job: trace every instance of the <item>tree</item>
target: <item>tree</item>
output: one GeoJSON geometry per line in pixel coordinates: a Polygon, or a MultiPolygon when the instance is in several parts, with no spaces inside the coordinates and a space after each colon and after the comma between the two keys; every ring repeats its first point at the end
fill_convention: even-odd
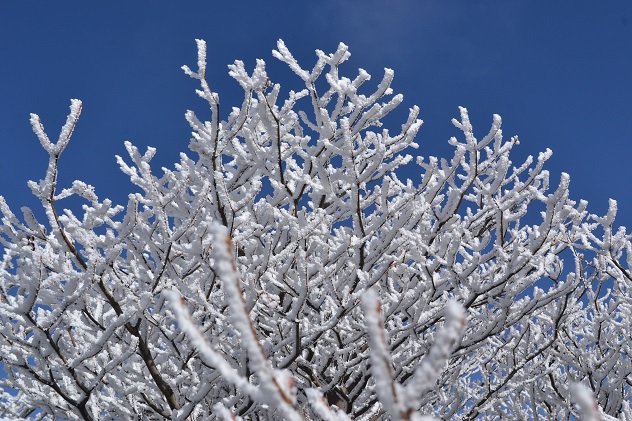
{"type": "Polygon", "coordinates": [[[58,163],[80,115],[81,101],[72,100],[70,113],[57,142],[49,141],[38,115],[31,115],[31,125],[50,158],[45,179],[28,184],[47,215],[43,223],[25,206],[19,218],[1,198],[3,259],[0,269],[0,357],[5,369],[1,411],[7,417],[31,416],[43,419],[322,419],[504,419],[569,419],[583,412],[587,417],[630,416],[631,235],[613,226],[617,203],[613,201],[605,218],[588,214],[586,202],[570,200],[568,174],[551,190],[545,165],[550,149],[514,167],[509,157],[519,138],[503,139],[500,116],[494,116],[490,132],[478,140],[464,108],[453,122],[464,137],[449,139],[455,153],[449,160],[408,156],[421,123],[415,106],[396,135],[381,127],[383,118],[402,102],[402,95],[392,95],[393,71],[387,69],[376,89],[363,94],[370,77],[363,69],[353,80],[339,75],[339,67],[350,56],[344,43],[332,55],[317,51],[317,61],[311,72],[300,67],[281,40],[272,55],[288,65],[305,87],[280,99],[281,87],[271,82],[261,59],[250,76],[240,60],[229,66],[229,74],[244,88],[244,102],[222,117],[219,98],[206,81],[206,43],[198,40],[198,70],[183,69],[202,86],[197,92],[209,105],[211,120],[203,122],[187,111],[193,134],[189,147],[196,157],[181,154],[181,161],[158,177],[149,165],[156,149],[140,150],[126,142],[131,164],[117,156],[121,169],[139,189],[124,207],[98,198],[92,187],[78,180],[64,190],[57,187],[58,163]],[[59,211],[58,202],[74,194],[86,201],[81,212],[59,211]],[[420,181],[401,180],[402,168],[416,165],[420,181]]]}

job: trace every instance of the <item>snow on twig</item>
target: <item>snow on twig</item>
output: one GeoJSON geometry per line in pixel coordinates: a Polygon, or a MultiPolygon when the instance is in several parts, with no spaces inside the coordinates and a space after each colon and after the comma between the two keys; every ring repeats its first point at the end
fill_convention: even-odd
{"type": "Polygon", "coordinates": [[[571,388],[571,395],[575,403],[577,403],[581,410],[583,421],[603,421],[599,411],[599,407],[591,391],[585,386],[579,383],[574,383],[571,388]]]}
{"type": "Polygon", "coordinates": [[[237,388],[241,390],[255,400],[261,399],[261,392],[245,378],[240,375],[224,358],[221,354],[215,351],[197,327],[185,306],[185,302],[181,296],[177,291],[172,290],[163,292],[167,299],[173,312],[179,328],[186,333],[193,345],[198,350],[200,357],[205,363],[216,368],[222,375],[227,380],[237,388]]]}
{"type": "Polygon", "coordinates": [[[450,300],[445,307],[445,323],[437,335],[435,341],[426,357],[422,361],[420,365],[415,371],[413,376],[404,389],[404,398],[408,408],[416,408],[419,404],[420,399],[422,395],[433,388],[437,379],[442,372],[448,360],[455,345],[462,337],[466,322],[464,309],[458,302],[450,300]]]}
{"type": "Polygon", "coordinates": [[[399,397],[399,386],[395,381],[393,373],[393,369],[385,333],[380,316],[381,310],[381,305],[374,290],[368,290],[363,297],[362,306],[364,313],[364,320],[366,325],[371,353],[371,369],[376,385],[376,392],[387,413],[396,420],[409,419],[405,412],[404,406],[399,397]]]}
{"type": "Polygon", "coordinates": [[[327,403],[323,395],[318,389],[311,388],[306,390],[306,394],[311,407],[315,414],[322,419],[328,421],[350,421],[351,419],[343,411],[331,409],[327,403]]]}
{"type": "Polygon", "coordinates": [[[232,243],[224,226],[214,224],[211,233],[215,240],[213,244],[217,272],[222,282],[227,302],[231,311],[231,319],[236,331],[240,333],[248,358],[251,370],[259,377],[260,383],[258,387],[251,384],[226,362],[224,358],[213,349],[194,324],[185,308],[179,294],[173,291],[167,292],[172,308],[181,327],[189,336],[203,358],[207,359],[209,364],[217,367],[220,371],[231,383],[240,388],[254,399],[280,409],[287,420],[303,420],[303,416],[294,408],[293,379],[281,372],[275,372],[259,344],[255,330],[250,320],[248,311],[239,284],[239,277],[236,271],[231,252],[232,243]]]}
{"type": "Polygon", "coordinates": [[[415,372],[412,378],[404,388],[398,384],[394,377],[393,370],[388,343],[380,314],[381,310],[381,305],[374,290],[370,290],[364,295],[362,305],[371,353],[372,372],[376,385],[376,392],[387,413],[394,419],[400,420],[418,419],[416,412],[420,404],[420,398],[428,391],[434,388],[436,380],[442,372],[455,344],[462,336],[466,321],[463,307],[455,301],[449,301],[444,308],[446,321],[429,352],[415,372]]]}

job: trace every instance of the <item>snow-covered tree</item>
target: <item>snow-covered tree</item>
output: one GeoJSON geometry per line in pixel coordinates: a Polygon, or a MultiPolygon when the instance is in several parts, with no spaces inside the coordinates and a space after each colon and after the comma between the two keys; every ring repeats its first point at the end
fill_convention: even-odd
{"type": "Polygon", "coordinates": [[[372,85],[363,69],[351,80],[338,72],[350,55],[344,43],[332,55],[318,51],[313,69],[303,69],[280,40],[273,54],[298,76],[299,90],[284,92],[268,76],[262,59],[250,75],[240,60],[229,66],[230,74],[245,91],[241,106],[225,109],[206,79],[206,45],[199,40],[197,70],[183,69],[201,84],[197,94],[209,104],[211,121],[200,121],[192,111],[185,114],[193,130],[189,154],[159,176],[150,164],[155,148],[143,153],[127,142],[128,160],[117,157],[121,169],[137,187],[125,207],[98,198],[93,187],[77,180],[68,188],[57,187],[58,163],[80,115],[81,101],[72,100],[70,113],[57,142],[50,141],[37,114],[30,121],[50,160],[44,179],[28,184],[42,205],[45,221],[25,206],[17,216],[1,197],[3,259],[0,265],[0,360],[3,365],[1,414],[8,418],[29,416],[41,419],[364,419],[568,419],[579,416],[632,418],[630,403],[632,316],[632,242],[625,230],[613,227],[617,204],[613,200],[605,218],[589,214],[586,203],[569,199],[569,176],[563,173],[559,185],[551,187],[545,166],[550,150],[515,165],[509,157],[519,138],[503,139],[500,116],[494,116],[489,133],[477,138],[464,108],[453,122],[463,135],[449,139],[455,153],[448,159],[410,155],[421,123],[416,106],[395,132],[381,127],[383,118],[402,102],[402,95],[392,95],[393,70],[386,69],[381,82],[372,85]],[[78,195],[85,203],[80,211],[62,210],[60,202],[78,195]]]}

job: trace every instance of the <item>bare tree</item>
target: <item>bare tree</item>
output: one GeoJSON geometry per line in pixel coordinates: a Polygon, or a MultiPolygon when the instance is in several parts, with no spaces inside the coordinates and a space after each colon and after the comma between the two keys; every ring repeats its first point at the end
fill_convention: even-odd
{"type": "Polygon", "coordinates": [[[625,229],[614,229],[615,201],[604,218],[588,214],[585,203],[570,200],[568,174],[551,190],[545,165],[550,149],[515,166],[509,157],[519,138],[503,139],[500,117],[495,115],[489,133],[477,139],[465,108],[453,122],[463,135],[449,140],[455,151],[449,160],[409,156],[422,123],[414,106],[396,134],[382,127],[382,119],[403,101],[391,91],[393,71],[388,69],[376,87],[368,89],[370,75],[362,69],[353,80],[338,74],[350,54],[343,43],[333,55],[319,51],[312,71],[303,69],[280,40],[273,55],[291,68],[300,82],[299,90],[281,94],[281,87],[270,80],[260,59],[251,75],[238,60],[228,72],[245,91],[242,104],[225,112],[206,79],[206,45],[199,40],[197,70],[183,69],[202,86],[197,92],[210,106],[210,121],[202,122],[190,111],[185,115],[193,130],[189,156],[183,153],[179,163],[158,177],[149,165],[156,149],[142,153],[127,141],[130,163],[117,156],[121,169],[139,189],[123,207],[98,198],[92,186],[78,181],[63,190],[57,187],[58,163],[80,115],[81,101],[72,100],[71,112],[57,142],[50,142],[37,115],[30,117],[33,129],[50,158],[45,179],[28,184],[46,212],[46,221],[39,221],[28,207],[17,217],[1,197],[3,260],[0,266],[0,356],[5,372],[0,410],[4,416],[49,419],[400,419],[569,419],[585,412],[590,419],[620,415],[630,419],[631,243],[625,229]],[[59,201],[77,195],[86,201],[81,211],[60,210],[59,201]],[[414,171],[420,174],[419,182],[400,178],[414,171]]]}

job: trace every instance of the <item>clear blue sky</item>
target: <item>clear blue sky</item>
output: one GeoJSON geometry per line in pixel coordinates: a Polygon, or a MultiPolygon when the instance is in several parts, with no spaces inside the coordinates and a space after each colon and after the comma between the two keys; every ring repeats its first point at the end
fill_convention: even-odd
{"type": "Polygon", "coordinates": [[[459,134],[450,122],[461,104],[469,109],[478,135],[487,133],[493,112],[503,116],[505,136],[519,135],[522,143],[514,162],[550,147],[555,154],[547,167],[557,180],[561,171],[571,174],[571,197],[588,199],[591,212],[604,213],[609,196],[619,201],[619,224],[632,227],[630,102],[632,94],[632,2],[628,0],[494,1],[389,0],[249,1],[116,1],[110,2],[58,1],[4,2],[0,18],[0,192],[17,212],[22,204],[34,205],[26,181],[43,177],[47,159],[28,123],[30,111],[40,115],[51,139],[56,137],[67,113],[70,97],[83,100],[84,109],[72,141],[61,159],[61,188],[78,178],[95,186],[98,195],[124,204],[132,186],[116,165],[114,154],[125,155],[123,142],[128,139],[141,148],[150,145],[159,149],[153,167],[172,166],[181,151],[186,151],[190,132],[183,113],[191,108],[207,119],[202,102],[194,93],[195,81],[182,74],[181,65],[196,65],[195,37],[205,39],[209,47],[209,82],[219,94],[224,108],[239,104],[239,88],[227,75],[226,65],[240,58],[251,68],[256,58],[265,58],[272,79],[287,89],[301,89],[298,81],[270,55],[277,39],[283,38],[294,55],[308,68],[315,60],[313,51],[319,48],[331,53],[340,41],[349,45],[352,56],[345,73],[352,77],[361,66],[379,80],[384,66],[395,69],[394,90],[405,95],[404,110],[417,103],[425,123],[418,136],[419,154],[448,156],[447,138],[459,134]]]}

